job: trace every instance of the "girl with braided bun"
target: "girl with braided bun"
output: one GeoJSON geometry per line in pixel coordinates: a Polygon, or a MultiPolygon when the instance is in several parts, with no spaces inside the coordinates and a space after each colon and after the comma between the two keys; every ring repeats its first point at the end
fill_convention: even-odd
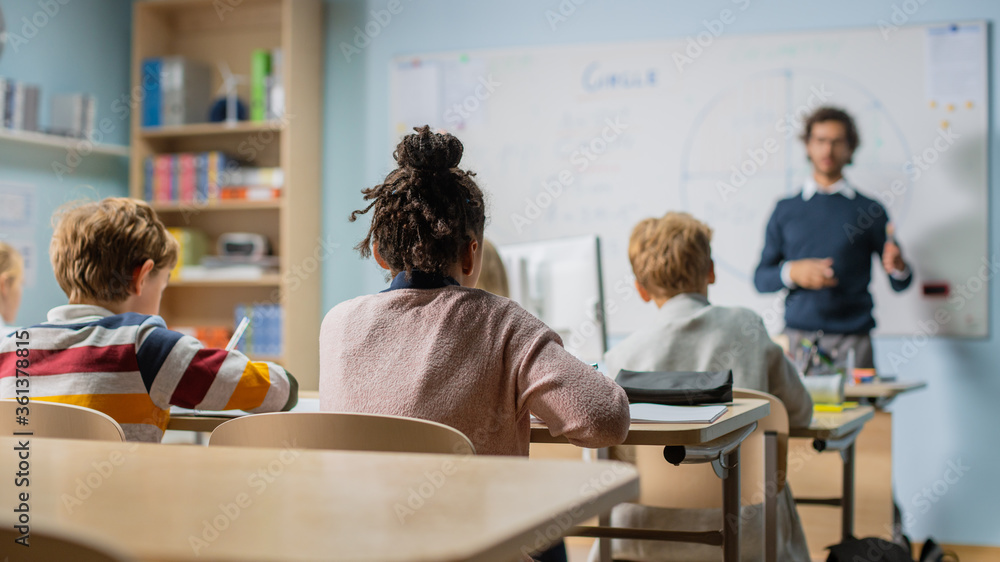
{"type": "Polygon", "coordinates": [[[568,353],[555,332],[511,300],[474,288],[482,269],[484,228],[487,219],[484,197],[471,172],[459,169],[464,145],[453,135],[434,132],[425,126],[404,137],[393,154],[398,166],[380,185],[361,191],[368,206],[351,214],[351,221],[370,211],[371,224],[366,237],[356,247],[365,258],[371,256],[392,275],[390,287],[381,293],[358,297],[338,305],[327,313],[320,332],[320,398],[322,410],[397,415],[437,421],[458,429],[471,439],[477,454],[528,456],[530,411],[547,423],[550,432],[583,447],[605,447],[623,442],[630,422],[626,396],[618,385],[568,353]]]}

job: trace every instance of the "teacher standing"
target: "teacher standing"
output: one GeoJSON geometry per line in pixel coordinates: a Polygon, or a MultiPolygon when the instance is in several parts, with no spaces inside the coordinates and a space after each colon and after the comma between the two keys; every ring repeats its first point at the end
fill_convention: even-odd
{"type": "Polygon", "coordinates": [[[806,118],[802,137],[813,171],[798,194],[778,202],[766,228],[765,243],[754,280],[757,290],[764,293],[788,288],[785,304],[785,331],[793,348],[804,339],[814,340],[819,337],[819,346],[843,359],[849,349],[854,349],[856,367],[873,367],[870,333],[876,324],[872,314],[873,300],[869,291],[873,254],[877,254],[894,290],[901,291],[910,286],[912,275],[893,236],[893,230],[885,208],[878,202],[861,194],[842,175],[843,167],[850,163],[860,141],[852,116],[840,109],[823,106],[806,118]]]}

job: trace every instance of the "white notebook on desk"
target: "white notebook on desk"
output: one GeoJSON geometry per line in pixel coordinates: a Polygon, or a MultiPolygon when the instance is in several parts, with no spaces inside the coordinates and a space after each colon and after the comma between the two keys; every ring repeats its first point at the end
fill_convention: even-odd
{"type": "Polygon", "coordinates": [[[712,423],[727,412],[727,406],[719,405],[675,406],[646,403],[632,403],[630,407],[631,423],[712,423]]]}
{"type": "MultiPolygon", "coordinates": [[[[172,406],[170,410],[171,415],[201,416],[206,417],[230,417],[234,418],[246,415],[249,413],[242,410],[226,410],[218,411],[187,409],[176,406],[172,406]]],[[[319,398],[304,398],[300,397],[296,406],[289,411],[294,412],[319,412],[319,398]]]]}

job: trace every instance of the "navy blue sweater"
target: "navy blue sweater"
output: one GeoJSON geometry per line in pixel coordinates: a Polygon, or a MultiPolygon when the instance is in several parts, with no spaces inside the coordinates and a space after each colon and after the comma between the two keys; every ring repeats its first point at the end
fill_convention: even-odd
{"type": "MultiPolygon", "coordinates": [[[[872,315],[873,301],[868,289],[871,281],[872,253],[881,256],[886,239],[887,213],[880,203],[858,193],[852,200],[839,193],[829,194],[818,192],[807,201],[802,198],[801,194],[779,201],[767,225],[765,243],[760,262],[755,273],[755,286],[759,292],[773,292],[784,288],[780,275],[782,262],[808,258],[832,258],[834,274],[839,285],[818,290],[794,289],[789,292],[785,304],[786,327],[808,331],[821,330],[827,333],[862,334],[870,332],[876,323],[872,315]]],[[[901,281],[889,277],[892,288],[897,291],[905,289],[912,280],[912,275],[901,281]]]]}

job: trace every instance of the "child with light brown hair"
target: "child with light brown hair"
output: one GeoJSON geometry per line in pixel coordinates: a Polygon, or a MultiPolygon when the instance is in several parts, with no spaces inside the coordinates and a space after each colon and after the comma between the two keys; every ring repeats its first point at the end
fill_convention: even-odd
{"type": "Polygon", "coordinates": [[[9,330],[5,329],[15,322],[22,298],[24,278],[24,264],[23,257],[8,243],[0,241],[0,337],[4,337],[9,330]]]}
{"type": "Polygon", "coordinates": [[[509,298],[509,282],[504,264],[494,244],[489,240],[484,238],[483,243],[483,253],[482,270],[478,281],[475,287],[496,295],[509,298]]]}
{"type": "Polygon", "coordinates": [[[168,423],[170,405],[203,409],[242,409],[257,413],[290,409],[297,401],[297,382],[280,366],[265,362],[253,362],[237,351],[205,348],[197,339],[169,330],[159,314],[160,301],[177,258],[178,244],[146,202],[125,198],[108,198],[100,201],[76,205],[56,213],[50,255],[56,279],[70,302],[49,311],[47,322],[19,330],[0,341],[0,398],[13,398],[19,381],[15,376],[15,349],[27,349],[30,357],[30,399],[79,405],[104,412],[120,423],[129,441],[159,442],[168,423]]]}
{"type": "MultiPolygon", "coordinates": [[[[634,371],[732,371],[735,387],[764,391],[778,397],[787,408],[790,427],[808,427],[812,416],[812,402],[796,370],[778,345],[771,340],[760,316],[747,308],[716,306],[709,303],[708,288],[716,280],[711,251],[712,229],[687,213],[669,212],[664,217],[641,220],[632,231],[628,250],[637,289],[642,301],[655,303],[659,311],[653,323],[638,330],[606,353],[605,361],[609,374],[615,376],[623,369],[634,371]]],[[[809,560],[809,553],[790,489],[787,485],[778,498],[778,544],[779,560],[809,560]]],[[[707,547],[654,542],[614,541],[618,548],[613,557],[631,560],[692,559],[682,555],[681,551],[707,547]]],[[[621,518],[616,524],[656,528],[677,528],[665,519],[678,516],[679,511],[624,503],[615,513],[621,518]]]]}

